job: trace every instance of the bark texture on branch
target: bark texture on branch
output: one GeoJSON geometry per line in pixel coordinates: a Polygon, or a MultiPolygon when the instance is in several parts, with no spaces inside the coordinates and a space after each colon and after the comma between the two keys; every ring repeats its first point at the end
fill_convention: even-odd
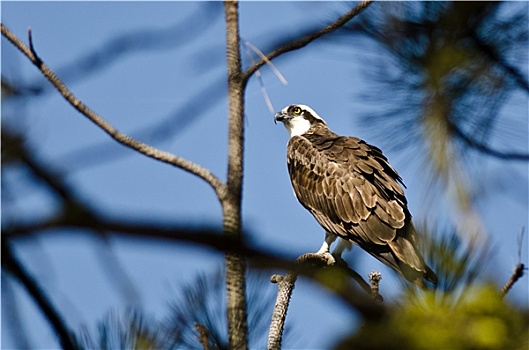
{"type": "MultiPolygon", "coordinates": [[[[282,340],[286,317],[291,298],[299,272],[294,271],[288,271],[285,276],[278,275],[274,275],[270,278],[272,283],[277,283],[278,287],[278,292],[270,326],[267,348],[269,350],[277,350],[281,349],[282,340]]],[[[334,259],[330,259],[325,255],[311,253],[307,253],[298,257],[295,262],[296,264],[311,263],[320,267],[334,265],[334,259]]]]}
{"type": "MultiPolygon", "coordinates": [[[[235,239],[242,239],[241,230],[241,212],[243,165],[244,121],[244,86],[241,68],[238,11],[238,3],[234,1],[224,1],[227,47],[226,52],[227,59],[229,112],[228,165],[227,184],[227,196],[221,202],[223,207],[224,227],[224,234],[235,239]]],[[[247,328],[247,320],[246,285],[245,281],[246,263],[244,256],[236,253],[226,253],[226,260],[227,315],[229,343],[230,349],[248,349],[247,328]]]]}
{"type": "Polygon", "coordinates": [[[287,311],[294,288],[297,277],[297,274],[293,272],[288,272],[284,277],[279,275],[273,275],[270,282],[277,283],[278,287],[278,292],[275,305],[269,332],[269,336],[268,340],[267,349],[272,350],[279,350],[281,346],[287,311]]]}

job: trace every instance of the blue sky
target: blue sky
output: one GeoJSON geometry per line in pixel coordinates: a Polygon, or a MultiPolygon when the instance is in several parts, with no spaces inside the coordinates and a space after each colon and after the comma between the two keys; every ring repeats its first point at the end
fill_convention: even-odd
{"type": "MultiPolygon", "coordinates": [[[[77,96],[121,131],[143,138],[156,146],[201,164],[224,180],[226,171],[227,114],[223,10],[220,3],[208,6],[195,2],[2,2],[2,22],[25,41],[28,27],[32,28],[35,47],[41,58],[58,73],[87,54],[99,50],[111,40],[131,32],[154,33],[184,22],[185,26],[175,28],[175,39],[169,37],[159,46],[125,55],[91,75],[76,80],[65,72],[65,81],[77,96]],[[159,133],[149,139],[140,131],[170,118],[178,123],[164,124],[169,137],[159,133]]],[[[38,155],[68,173],[68,180],[86,200],[109,212],[124,217],[221,224],[221,210],[212,190],[202,181],[182,171],[140,156],[112,142],[105,134],[74,110],[56,93],[51,92],[21,104],[3,104],[2,116],[24,129],[38,155]],[[116,151],[121,157],[87,167],[86,147],[105,144],[101,157],[116,151]]],[[[30,271],[35,274],[68,322],[75,327],[92,327],[111,310],[122,310],[132,304],[160,317],[166,315],[167,305],[179,284],[192,279],[197,272],[208,271],[223,263],[221,255],[187,244],[169,245],[112,239],[113,252],[135,285],[137,296],[120,292],[105,271],[103,245],[81,233],[63,233],[17,244],[17,252],[30,271]]],[[[377,108],[366,103],[360,95],[367,93],[364,70],[370,65],[369,54],[352,42],[347,45],[332,43],[316,43],[302,50],[285,55],[273,62],[289,82],[284,87],[267,67],[262,69],[264,82],[276,111],[291,103],[304,103],[316,110],[337,133],[359,136],[381,147],[408,186],[407,195],[414,218],[419,221],[430,215],[424,204],[421,164],[391,148],[391,140],[373,137],[357,116],[377,108]]],[[[274,125],[273,116],[267,109],[257,80],[253,77],[246,91],[246,134],[243,224],[254,233],[252,240],[257,246],[280,251],[293,257],[320,248],[323,231],[293,196],[286,168],[285,151],[288,134],[281,125],[274,125]]],[[[527,223],[527,164],[508,164],[490,160],[480,164],[471,174],[490,178],[498,184],[479,205],[480,214],[493,239],[496,254],[486,271],[499,281],[506,280],[517,262],[516,236],[527,223]]],[[[241,36],[266,53],[280,39],[291,36],[306,28],[308,18],[316,25],[327,23],[347,10],[348,3],[243,2],[240,7],[241,36]]],[[[330,346],[351,327],[355,317],[328,294],[312,284],[301,281],[296,288],[287,320],[292,325],[295,338],[290,346],[301,348],[324,348],[330,346]]],[[[34,347],[57,347],[54,336],[19,286],[11,283],[34,347]]],[[[42,81],[37,70],[2,38],[2,76],[28,83],[42,81]]],[[[19,190],[26,194],[17,206],[18,214],[46,215],[54,205],[45,194],[21,184],[19,190]]],[[[355,255],[359,272],[365,276],[374,268],[383,272],[382,293],[385,297],[395,295],[396,278],[382,265],[356,248],[350,254],[355,255]]],[[[509,297],[527,308],[527,287],[517,285],[509,297]]],[[[2,346],[9,349],[17,344],[2,324],[2,346]]],[[[511,112],[521,116],[520,123],[527,129],[527,109],[515,104],[511,112]]],[[[524,243],[523,256],[527,262],[527,238],[524,243]]],[[[526,142],[519,147],[527,150],[526,142]]]]}

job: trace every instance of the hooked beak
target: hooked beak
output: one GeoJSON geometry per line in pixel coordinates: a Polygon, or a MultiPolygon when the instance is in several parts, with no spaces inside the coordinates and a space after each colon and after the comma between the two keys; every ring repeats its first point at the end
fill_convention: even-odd
{"type": "Polygon", "coordinates": [[[287,116],[282,113],[283,112],[278,112],[277,114],[276,112],[274,119],[274,123],[277,124],[277,121],[282,122],[286,119],[287,116]]]}

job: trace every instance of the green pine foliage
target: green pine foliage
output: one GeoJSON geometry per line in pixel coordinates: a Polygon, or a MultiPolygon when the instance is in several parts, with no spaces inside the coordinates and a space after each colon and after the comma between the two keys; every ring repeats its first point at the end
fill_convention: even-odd
{"type": "Polygon", "coordinates": [[[502,298],[497,287],[491,284],[481,284],[465,290],[464,295],[460,296],[456,293],[438,293],[431,291],[419,294],[411,293],[406,295],[401,305],[392,307],[386,318],[379,322],[366,322],[355,335],[341,343],[337,348],[342,349],[454,349],[527,349],[529,333],[528,314],[527,310],[519,310],[502,298]]]}

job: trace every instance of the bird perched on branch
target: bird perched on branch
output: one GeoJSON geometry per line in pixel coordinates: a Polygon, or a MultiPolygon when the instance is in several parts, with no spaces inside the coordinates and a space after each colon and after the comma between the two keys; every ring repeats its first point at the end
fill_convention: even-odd
{"type": "Polygon", "coordinates": [[[419,286],[425,286],[424,279],[436,284],[437,278],[434,272],[427,266],[417,248],[416,235],[402,186],[402,180],[379,149],[358,138],[338,135],[330,130],[324,120],[310,107],[298,103],[286,107],[275,115],[274,121],[282,122],[290,134],[287,150],[287,165],[294,192],[300,202],[326,231],[324,243],[316,254],[329,254],[330,247],[337,237],[341,238],[333,252],[334,256],[340,257],[344,249],[350,249],[353,242],[376,258],[401,274],[405,279],[419,286]]]}

